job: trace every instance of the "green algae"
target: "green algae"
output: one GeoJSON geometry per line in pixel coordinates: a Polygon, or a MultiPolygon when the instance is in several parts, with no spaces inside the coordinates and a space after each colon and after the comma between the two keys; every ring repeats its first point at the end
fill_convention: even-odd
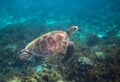
{"type": "MultiPolygon", "coordinates": [[[[120,66],[120,53],[119,55],[120,50],[120,46],[116,44],[119,44],[120,40],[118,37],[111,37],[106,39],[102,38],[101,37],[100,43],[98,39],[97,46],[89,46],[83,41],[79,41],[79,34],[72,37],[71,38],[75,43],[76,44],[74,54],[72,58],[68,61],[64,63],[61,62],[61,61],[64,57],[66,50],[62,53],[57,56],[53,56],[44,58],[38,58],[36,57],[30,60],[23,61],[19,60],[19,50],[23,48],[24,45],[35,37],[41,34],[43,33],[37,33],[36,36],[33,35],[35,35],[34,33],[39,31],[34,29],[30,30],[26,25],[26,28],[18,26],[18,28],[17,29],[15,25],[9,29],[7,28],[4,30],[1,30],[0,36],[1,35],[3,35],[8,38],[6,38],[2,37],[0,43],[0,50],[1,54],[0,61],[0,71],[1,72],[0,77],[1,77],[0,80],[2,82],[80,82],[78,81],[85,82],[107,82],[105,81],[114,82],[119,82],[120,80],[120,70],[119,72],[120,66]],[[41,65],[42,65],[42,71],[35,72],[34,67],[41,65]],[[8,36],[9,33],[5,32],[5,30],[13,32],[13,34],[12,34],[8,36]],[[21,29],[18,33],[14,33],[19,27],[19,30],[21,27],[21,29]],[[22,37],[21,38],[20,33],[24,33],[24,36],[22,37]],[[81,59],[79,60],[85,64],[83,64],[81,63],[77,61],[77,60],[81,59]],[[17,38],[15,40],[11,40],[13,39],[11,38],[17,38]],[[11,30],[11,28],[15,29],[13,30],[11,30]],[[110,42],[108,43],[106,45],[106,42],[110,42]],[[113,42],[114,44],[114,45],[112,44],[113,42]],[[15,37],[20,37],[18,38],[15,37]],[[91,66],[92,64],[92,68],[91,66]]],[[[94,40],[94,37],[89,38],[93,40],[94,40]]]]}

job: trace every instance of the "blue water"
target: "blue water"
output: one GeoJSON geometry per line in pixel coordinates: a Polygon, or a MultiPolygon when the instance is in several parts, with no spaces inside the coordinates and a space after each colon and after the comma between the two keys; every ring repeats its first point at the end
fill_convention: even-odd
{"type": "Polygon", "coordinates": [[[91,82],[120,82],[119,75],[120,71],[118,70],[120,65],[119,57],[120,49],[119,51],[120,45],[120,0],[0,0],[0,63],[0,76],[4,78],[0,78],[0,82],[14,82],[14,80],[20,80],[20,82],[27,82],[25,81],[31,82],[30,79],[31,77],[38,82],[88,82],[88,80],[91,82]],[[25,61],[19,60],[19,51],[25,47],[29,42],[43,34],[55,30],[65,30],[74,25],[79,27],[78,32],[74,33],[69,39],[75,42],[76,45],[75,54],[71,60],[64,64],[59,63],[64,56],[65,51],[59,56],[55,57],[42,59],[40,58],[32,58],[25,61]],[[86,66],[82,64],[86,62],[90,62],[92,61],[93,63],[92,67],[87,65],[92,71],[87,76],[86,72],[81,72],[87,70],[86,66]],[[53,80],[49,79],[54,77],[48,73],[52,71],[54,74],[58,74],[53,80]],[[82,60],[85,60],[80,64],[82,56],[89,57],[82,60]],[[76,64],[82,68],[70,68],[76,64]],[[97,68],[95,63],[101,63],[101,67],[97,68]],[[102,73],[100,76],[100,70],[104,70],[109,71],[102,73]],[[45,70],[46,77],[40,72],[45,70]],[[113,70],[117,70],[119,72],[111,72],[109,68],[113,70]],[[39,75],[37,76],[32,76],[33,72],[39,75]],[[98,73],[94,73],[96,67],[98,73]],[[70,71],[69,73],[66,73],[66,69],[70,71]],[[76,58],[78,58],[81,57],[79,62],[76,58]],[[25,79],[24,76],[29,76],[25,79]],[[75,72],[73,71],[77,71],[77,75],[75,72]],[[43,80],[38,79],[39,77],[43,80]],[[113,69],[112,67],[117,67],[113,69]],[[95,76],[98,75],[98,77],[95,76]]]}
{"type": "Polygon", "coordinates": [[[51,26],[54,28],[58,28],[58,29],[62,28],[66,28],[65,29],[71,25],[77,25],[84,31],[88,30],[90,32],[96,32],[96,31],[100,34],[105,32],[111,30],[111,28],[116,28],[119,23],[119,17],[120,19],[119,12],[120,10],[119,1],[117,0],[113,2],[111,1],[113,0],[97,0],[99,1],[93,0],[88,0],[84,1],[80,0],[72,0],[66,1],[62,0],[58,1],[56,0],[52,1],[48,0],[41,1],[37,0],[29,0],[29,2],[26,0],[16,0],[12,1],[10,0],[6,1],[2,0],[0,4],[0,25],[1,25],[0,28],[3,28],[9,25],[21,23],[23,24],[28,23],[33,24],[31,25],[41,24],[45,26],[51,26]],[[104,27],[104,31],[103,29],[104,27]],[[99,31],[101,32],[98,32],[99,31]]]}

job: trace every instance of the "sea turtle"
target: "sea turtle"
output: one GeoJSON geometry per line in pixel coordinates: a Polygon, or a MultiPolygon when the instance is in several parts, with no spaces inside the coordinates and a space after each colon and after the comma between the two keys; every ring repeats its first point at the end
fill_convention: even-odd
{"type": "Polygon", "coordinates": [[[33,54],[37,56],[43,56],[52,55],[56,55],[63,51],[65,47],[67,47],[67,51],[65,56],[62,61],[63,61],[63,62],[67,60],[72,56],[74,49],[74,42],[68,40],[68,39],[72,33],[78,30],[78,27],[77,26],[73,26],[71,27],[66,31],[60,31],[62,30],[58,31],[54,31],[44,34],[41,36],[32,41],[22,50],[21,51],[20,55],[20,59],[23,60],[27,58],[31,55],[33,54]]]}

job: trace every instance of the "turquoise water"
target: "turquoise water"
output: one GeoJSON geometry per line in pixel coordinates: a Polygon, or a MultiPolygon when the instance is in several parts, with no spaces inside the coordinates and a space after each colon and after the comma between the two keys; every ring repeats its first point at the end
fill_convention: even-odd
{"type": "Polygon", "coordinates": [[[120,1],[118,0],[28,0],[0,0],[0,78],[0,82],[119,82],[120,80],[120,52],[120,1]],[[65,31],[72,26],[75,25],[79,27],[79,30],[71,35],[68,39],[75,43],[74,53],[70,59],[63,63],[61,62],[64,57],[67,50],[67,46],[64,51],[54,56],[39,57],[33,56],[25,60],[20,60],[20,51],[30,42],[36,38],[48,32],[56,30],[61,30],[65,31]]]}

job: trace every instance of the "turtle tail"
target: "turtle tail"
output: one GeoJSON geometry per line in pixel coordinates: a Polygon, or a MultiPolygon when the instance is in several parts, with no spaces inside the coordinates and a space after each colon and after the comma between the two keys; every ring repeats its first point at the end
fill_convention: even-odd
{"type": "Polygon", "coordinates": [[[67,51],[65,56],[62,61],[62,63],[66,62],[68,59],[72,57],[74,50],[74,43],[72,41],[71,44],[67,47],[67,51]]]}

